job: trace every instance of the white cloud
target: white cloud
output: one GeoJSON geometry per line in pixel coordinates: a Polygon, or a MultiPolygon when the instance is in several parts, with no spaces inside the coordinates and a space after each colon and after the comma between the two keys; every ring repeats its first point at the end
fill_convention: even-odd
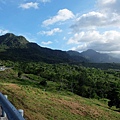
{"type": "Polygon", "coordinates": [[[79,30],[85,28],[83,29],[87,28],[91,29],[96,28],[113,27],[118,27],[119,24],[120,26],[120,15],[116,14],[118,13],[113,13],[109,14],[103,13],[93,11],[91,12],[90,12],[86,14],[84,14],[78,18],[77,17],[76,23],[71,26],[71,28],[75,30],[79,30]]]}
{"type": "Polygon", "coordinates": [[[76,19],[76,23],[70,27],[76,30],[78,30],[82,28],[90,28],[91,27],[92,28],[100,26],[99,27],[106,25],[106,23],[107,19],[108,19],[106,15],[99,12],[91,11],[93,12],[90,12],[86,14],[81,15],[80,17],[76,19]]]}
{"type": "Polygon", "coordinates": [[[99,39],[100,40],[101,39],[100,35],[98,31],[94,31],[90,32],[92,31],[88,31],[86,32],[82,31],[82,32],[74,34],[75,35],[68,40],[68,44],[78,44],[82,42],[84,43],[85,42],[90,42],[90,40],[94,40],[94,41],[99,39]]]}
{"type": "Polygon", "coordinates": [[[52,0],[38,0],[43,3],[50,2],[52,0]]]}
{"type": "Polygon", "coordinates": [[[120,6],[120,0],[97,0],[96,9],[95,11],[91,11],[87,13],[80,15],[82,14],[77,15],[75,19],[74,24],[70,27],[73,29],[73,33],[74,35],[68,40],[68,44],[72,44],[73,48],[72,48],[73,50],[82,51],[88,49],[93,49],[97,51],[108,52],[116,52],[116,51],[120,53],[120,6]]]}
{"type": "Polygon", "coordinates": [[[63,40],[66,40],[66,37],[63,37],[63,40]]]}
{"type": "Polygon", "coordinates": [[[120,37],[120,32],[116,31],[106,31],[102,33],[101,33],[98,31],[84,31],[77,33],[72,37],[68,40],[68,44],[77,44],[75,45],[76,47],[71,48],[78,51],[82,51],[90,48],[98,51],[120,51],[120,41],[119,43],[120,37]]]}
{"type": "Polygon", "coordinates": [[[9,30],[4,30],[0,29],[0,35],[3,35],[9,32],[9,30]]]}
{"type": "Polygon", "coordinates": [[[71,27],[72,29],[76,31],[77,30],[79,30],[89,28],[89,29],[96,28],[112,27],[116,27],[120,26],[120,0],[98,0],[97,3],[97,8],[99,8],[95,11],[89,12],[85,14],[81,15],[78,17],[77,18],[75,22],[71,27]]]}
{"type": "Polygon", "coordinates": [[[49,31],[42,31],[37,34],[40,34],[50,36],[55,34],[56,33],[62,32],[63,31],[59,28],[55,28],[49,31]]]}
{"type": "Polygon", "coordinates": [[[22,4],[18,7],[25,9],[30,9],[31,8],[38,9],[39,7],[38,8],[39,3],[35,2],[36,3],[30,2],[28,3],[22,4]]]}
{"type": "Polygon", "coordinates": [[[115,0],[98,0],[98,3],[102,5],[106,5],[115,3],[117,1],[115,0]]]}
{"type": "Polygon", "coordinates": [[[46,26],[51,25],[58,22],[65,21],[74,17],[74,15],[70,10],[66,9],[61,9],[63,10],[59,10],[56,16],[54,16],[51,18],[44,21],[43,20],[43,25],[46,26]]]}
{"type": "Polygon", "coordinates": [[[106,13],[110,16],[111,14],[111,19],[112,17],[111,13],[112,15],[113,13],[118,15],[119,17],[120,15],[120,0],[98,0],[97,5],[100,11],[104,13],[106,13]]]}
{"type": "Polygon", "coordinates": [[[52,44],[52,41],[46,41],[48,42],[42,41],[41,44],[46,45],[52,44]]]}

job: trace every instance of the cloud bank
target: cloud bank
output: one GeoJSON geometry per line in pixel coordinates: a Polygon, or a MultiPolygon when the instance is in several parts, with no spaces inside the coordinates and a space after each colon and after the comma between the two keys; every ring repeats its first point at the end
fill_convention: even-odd
{"type": "Polygon", "coordinates": [[[106,31],[102,33],[101,33],[98,31],[86,31],[88,32],[83,31],[78,33],[77,33],[72,37],[68,40],[68,44],[77,44],[77,47],[73,47],[72,49],[79,51],[88,49],[88,48],[97,50],[98,51],[120,51],[120,41],[119,43],[120,39],[120,32],[114,31],[106,31]]]}
{"type": "Polygon", "coordinates": [[[72,44],[73,46],[72,50],[73,49],[78,51],[82,51],[90,48],[98,51],[108,52],[109,51],[111,52],[120,51],[120,6],[120,0],[98,0],[96,6],[96,11],[92,11],[78,16],[75,20],[74,24],[72,24],[70,28],[71,28],[74,34],[74,35],[70,37],[67,43],[68,44],[72,44]]]}

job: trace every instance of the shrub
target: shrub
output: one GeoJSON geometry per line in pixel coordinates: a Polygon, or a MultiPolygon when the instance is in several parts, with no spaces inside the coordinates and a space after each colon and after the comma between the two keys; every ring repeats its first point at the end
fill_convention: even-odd
{"type": "Polygon", "coordinates": [[[47,81],[44,80],[40,82],[39,85],[46,86],[47,86],[47,81]]]}

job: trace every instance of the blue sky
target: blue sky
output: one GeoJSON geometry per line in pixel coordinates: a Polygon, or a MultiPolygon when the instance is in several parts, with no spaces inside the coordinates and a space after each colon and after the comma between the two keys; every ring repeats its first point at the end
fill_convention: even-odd
{"type": "Polygon", "coordinates": [[[26,37],[29,42],[35,42],[43,47],[53,48],[51,49],[70,50],[83,51],[89,49],[93,49],[100,52],[116,53],[120,53],[120,0],[65,0],[0,0],[0,35],[10,32],[16,35],[22,35],[26,37]]]}

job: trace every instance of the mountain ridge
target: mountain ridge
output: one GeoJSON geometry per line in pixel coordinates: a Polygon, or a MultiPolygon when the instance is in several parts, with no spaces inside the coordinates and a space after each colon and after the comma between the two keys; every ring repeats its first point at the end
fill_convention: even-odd
{"type": "Polygon", "coordinates": [[[84,51],[81,53],[84,58],[85,56],[85,58],[90,60],[91,61],[95,62],[96,63],[115,63],[113,62],[117,63],[120,63],[120,59],[116,58],[113,57],[105,53],[101,53],[94,51],[96,50],[89,49],[85,51],[84,51]]]}
{"type": "MultiPolygon", "coordinates": [[[[6,60],[21,61],[37,61],[51,63],[67,63],[76,62],[76,61],[74,61],[70,55],[65,51],[59,50],[52,50],[52,49],[39,46],[37,43],[33,43],[28,41],[22,36],[15,36],[14,34],[8,33],[7,34],[0,36],[0,55],[2,60],[6,60]]],[[[81,62],[81,60],[78,61],[77,62],[81,62]]],[[[85,60],[86,62],[86,59],[85,60]]]]}
{"type": "Polygon", "coordinates": [[[120,63],[120,59],[118,58],[113,57],[105,53],[101,53],[97,52],[96,51],[92,49],[89,49],[80,53],[75,51],[70,50],[69,52],[68,50],[68,54],[72,56],[80,56],[87,59],[89,62],[94,63],[120,63]]]}
{"type": "Polygon", "coordinates": [[[88,63],[90,62],[95,63],[111,63],[115,62],[116,63],[120,63],[120,59],[115,58],[110,56],[107,54],[100,53],[95,51],[91,49],[89,49],[80,53],[76,51],[68,50],[70,51],[54,50],[50,48],[47,48],[39,46],[37,43],[33,43],[28,41],[25,37],[21,36],[17,36],[12,33],[7,33],[7,34],[0,36],[0,59],[4,60],[21,61],[37,61],[51,63],[83,63],[81,62],[88,63]]]}

